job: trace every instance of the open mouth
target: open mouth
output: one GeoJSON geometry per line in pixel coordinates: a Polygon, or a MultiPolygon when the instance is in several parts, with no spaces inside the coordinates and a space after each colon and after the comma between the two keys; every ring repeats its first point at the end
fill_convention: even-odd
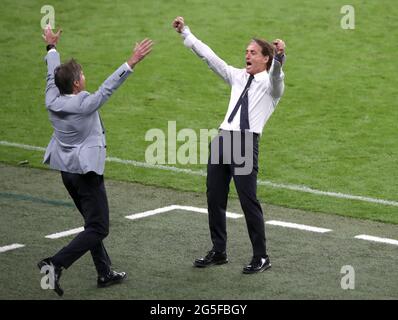
{"type": "Polygon", "coordinates": [[[247,67],[251,66],[253,64],[251,62],[247,61],[246,64],[247,67]]]}

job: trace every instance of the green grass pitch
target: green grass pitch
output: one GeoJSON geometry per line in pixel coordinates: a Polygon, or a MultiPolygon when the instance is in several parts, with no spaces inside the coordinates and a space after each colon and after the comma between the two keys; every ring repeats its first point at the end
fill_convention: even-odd
{"type": "MultiPolygon", "coordinates": [[[[285,94],[265,128],[260,143],[259,180],[305,186],[313,189],[398,202],[396,120],[398,116],[397,99],[397,68],[398,8],[393,0],[368,1],[354,0],[349,2],[355,9],[355,30],[343,30],[340,25],[342,7],[347,1],[277,0],[180,1],[128,0],[87,2],[79,1],[4,1],[0,13],[0,141],[46,147],[52,131],[44,105],[45,71],[45,45],[41,38],[41,7],[48,3],[54,7],[56,27],[64,30],[58,47],[63,61],[73,57],[83,65],[89,92],[95,91],[105,78],[127,59],[135,42],[147,37],[155,41],[154,51],[136,69],[134,73],[100,111],[107,131],[108,156],[144,162],[145,150],[151,142],[144,141],[145,133],[154,127],[167,131],[168,121],[176,121],[177,129],[190,128],[195,130],[217,128],[225,114],[229,98],[229,88],[192,53],[183,46],[181,38],[171,27],[172,18],[182,14],[194,34],[231,65],[243,68],[245,47],[252,37],[283,38],[287,45],[285,94]]],[[[389,259],[396,260],[396,248],[378,253],[379,245],[350,241],[353,230],[333,236],[322,244],[329,252],[310,245],[308,263],[299,266],[303,272],[284,279],[293,270],[290,254],[299,254],[304,244],[315,240],[296,232],[279,238],[277,229],[269,227],[271,247],[281,269],[277,270],[270,297],[262,295],[260,288],[253,296],[246,295],[251,285],[263,286],[268,279],[255,285],[254,281],[233,288],[227,297],[222,289],[206,297],[179,289],[190,280],[198,281],[197,293],[217,277],[231,277],[228,283],[243,284],[238,271],[248,258],[249,243],[240,248],[239,241],[247,241],[245,226],[230,222],[235,258],[232,264],[206,274],[186,272],[176,279],[176,287],[167,292],[168,282],[162,279],[175,274],[174,265],[167,267],[158,279],[164,291],[156,291],[156,282],[144,283],[144,275],[125,289],[112,291],[124,298],[254,298],[397,298],[397,279],[374,272],[387,267],[389,259]],[[372,256],[377,258],[374,264],[362,273],[370,283],[346,296],[339,287],[339,268],[351,260],[360,265],[372,256]],[[319,278],[312,278],[308,268],[320,263],[319,278]],[[293,279],[303,284],[303,291],[289,291],[293,279]],[[297,249],[287,245],[296,235],[301,238],[297,249]],[[314,285],[327,274],[326,283],[313,292],[314,285]],[[336,249],[329,248],[334,237],[338,237],[336,249]],[[342,252],[342,258],[332,259],[342,252]]],[[[6,198],[7,193],[34,195],[26,186],[10,182],[6,172],[21,161],[28,160],[29,167],[42,168],[42,152],[0,145],[1,177],[0,202],[2,239],[0,246],[19,241],[34,242],[29,247],[0,255],[3,274],[28,252],[30,263],[62,245],[65,240],[42,245],[42,235],[78,226],[74,208],[63,208],[63,214],[56,216],[57,208],[48,207],[54,219],[47,228],[42,224],[47,214],[44,204],[34,204],[35,215],[31,217],[29,201],[6,198]],[[25,235],[22,240],[13,237],[20,233],[25,235]],[[15,216],[9,212],[22,212],[15,216]]],[[[136,270],[135,253],[145,257],[151,253],[139,243],[151,239],[151,248],[171,259],[191,259],[208,248],[207,223],[204,217],[193,217],[190,226],[187,212],[150,218],[135,225],[119,217],[109,243],[119,266],[136,270]],[[173,240],[178,242],[175,254],[167,251],[158,235],[164,236],[173,250],[173,240]],[[151,231],[151,237],[142,237],[141,230],[151,231]],[[192,234],[201,239],[200,243],[195,242],[192,234]],[[174,240],[176,234],[184,239],[174,240]]],[[[378,235],[397,239],[398,208],[394,206],[331,197],[259,185],[258,194],[268,213],[294,218],[295,209],[301,210],[297,222],[327,221],[340,225],[369,223],[369,230],[378,235]]],[[[203,201],[205,196],[205,177],[107,162],[105,176],[114,183],[137,183],[143,195],[121,211],[148,209],[144,204],[152,199],[143,192],[161,192],[155,207],[160,207],[172,195],[189,195],[189,201],[203,201]]],[[[26,295],[21,294],[9,280],[0,292],[0,298],[42,298],[42,293],[35,283],[26,295]]],[[[108,291],[93,294],[89,278],[81,280],[87,285],[72,294],[77,298],[108,298],[108,291]]],[[[70,287],[79,282],[79,276],[90,276],[83,266],[91,262],[84,260],[69,275],[70,287]]],[[[41,197],[67,201],[68,197],[62,193],[47,196],[44,188],[41,197]]],[[[176,165],[180,169],[205,170],[205,165],[176,165]]],[[[240,211],[234,189],[231,189],[231,207],[240,211]]],[[[54,178],[50,183],[62,183],[54,178]]],[[[184,204],[182,196],[176,196],[184,204]]]]}

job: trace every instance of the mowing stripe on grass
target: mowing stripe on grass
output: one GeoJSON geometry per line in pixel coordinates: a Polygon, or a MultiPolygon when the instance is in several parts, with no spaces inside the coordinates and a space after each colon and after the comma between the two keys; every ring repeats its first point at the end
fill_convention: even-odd
{"type": "Polygon", "coordinates": [[[14,200],[23,201],[28,201],[37,203],[46,204],[57,206],[75,207],[74,206],[74,204],[70,202],[61,201],[57,200],[51,200],[32,196],[28,195],[20,194],[6,193],[0,192],[0,198],[6,198],[14,200]]]}
{"type": "MultiPolygon", "coordinates": [[[[258,185],[266,186],[278,189],[282,189],[313,194],[316,195],[359,201],[384,205],[394,206],[398,207],[398,201],[388,200],[363,196],[347,194],[336,192],[324,191],[311,188],[306,186],[281,183],[276,183],[269,181],[258,180],[258,185]]],[[[187,174],[189,175],[206,176],[206,172],[202,170],[198,170],[184,169],[171,166],[149,164],[132,160],[126,160],[114,157],[107,157],[105,161],[131,165],[137,167],[163,170],[187,174]]],[[[29,150],[43,151],[46,149],[42,147],[33,146],[5,141],[0,141],[0,146],[14,147],[29,150]]]]}
{"type": "Polygon", "coordinates": [[[320,233],[324,233],[332,231],[331,229],[328,229],[316,227],[300,224],[293,223],[281,221],[271,220],[270,221],[266,221],[266,224],[274,225],[283,227],[297,229],[307,231],[320,233]]]}
{"type": "Polygon", "coordinates": [[[56,239],[69,236],[75,234],[82,232],[84,229],[84,227],[80,227],[78,228],[77,228],[65,231],[52,234],[45,236],[45,238],[52,239],[56,239]]]}
{"type": "MultiPolygon", "coordinates": [[[[183,210],[192,212],[203,213],[207,214],[208,210],[204,208],[193,207],[191,206],[169,205],[171,206],[169,206],[164,207],[139,213],[133,214],[126,216],[127,219],[133,220],[143,218],[154,215],[158,214],[175,210],[183,210]]],[[[226,215],[229,218],[235,219],[243,217],[243,216],[244,215],[235,213],[229,212],[227,212],[226,215]]]]}
{"type": "Polygon", "coordinates": [[[14,244],[13,244],[5,246],[0,247],[0,253],[2,253],[8,251],[14,250],[20,248],[25,247],[25,245],[21,244],[16,244],[18,243],[14,244]]]}
{"type": "Polygon", "coordinates": [[[391,239],[387,238],[382,238],[374,236],[366,235],[358,235],[353,238],[359,239],[376,242],[383,243],[391,244],[393,245],[397,245],[398,247],[398,240],[391,239]]]}

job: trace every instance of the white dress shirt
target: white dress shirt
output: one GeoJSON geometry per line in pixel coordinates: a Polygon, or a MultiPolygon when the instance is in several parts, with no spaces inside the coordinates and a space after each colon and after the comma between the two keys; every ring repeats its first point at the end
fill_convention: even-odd
{"type": "MultiPolygon", "coordinates": [[[[255,133],[262,134],[263,129],[267,121],[275,109],[284,91],[284,75],[280,62],[274,59],[271,67],[269,71],[265,71],[255,74],[248,92],[248,110],[250,131],[255,133]]],[[[181,33],[184,40],[184,45],[189,48],[197,55],[208,64],[208,66],[231,86],[231,95],[227,112],[223,121],[220,126],[220,129],[234,131],[240,131],[240,108],[231,123],[228,122],[229,115],[231,114],[240,96],[245,87],[250,75],[246,71],[246,69],[240,69],[230,66],[220,58],[205,44],[194,36],[186,25],[181,33]]]]}

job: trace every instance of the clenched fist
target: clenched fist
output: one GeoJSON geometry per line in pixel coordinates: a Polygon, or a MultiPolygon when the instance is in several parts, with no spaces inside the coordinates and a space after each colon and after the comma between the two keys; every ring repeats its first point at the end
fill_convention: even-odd
{"type": "Polygon", "coordinates": [[[176,31],[176,32],[181,33],[185,25],[184,20],[184,18],[180,16],[178,17],[176,17],[173,21],[172,25],[173,27],[176,31]]]}
{"type": "Polygon", "coordinates": [[[285,45],[284,41],[280,39],[277,39],[273,41],[273,44],[275,48],[276,54],[281,55],[285,53],[285,45]]]}

